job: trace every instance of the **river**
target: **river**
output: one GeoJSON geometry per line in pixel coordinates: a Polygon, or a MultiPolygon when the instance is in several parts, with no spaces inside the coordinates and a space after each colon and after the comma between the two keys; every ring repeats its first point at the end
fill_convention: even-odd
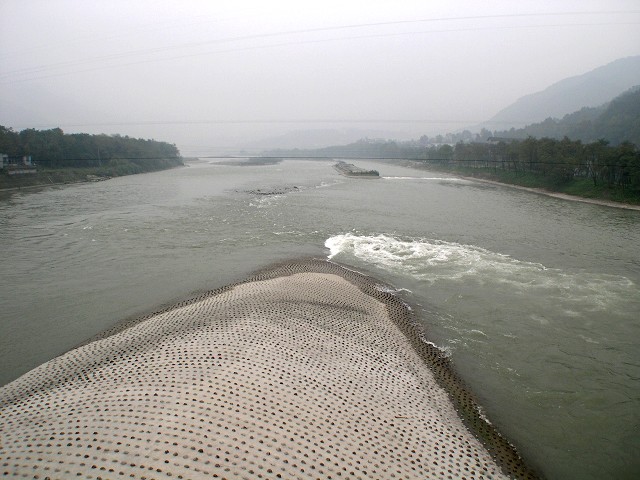
{"type": "Polygon", "coordinates": [[[385,163],[356,161],[358,167],[380,170],[381,180],[340,177],[328,161],[288,160],[278,164],[241,166],[213,160],[196,162],[180,169],[111,179],[103,182],[7,193],[0,195],[0,239],[3,280],[0,293],[0,384],[4,384],[120,320],[145,313],[196,293],[240,280],[256,270],[277,261],[312,256],[331,260],[372,275],[391,286],[413,308],[431,340],[448,354],[463,379],[477,395],[490,419],[548,478],[635,478],[640,471],[640,258],[640,212],[579,203],[385,163]]]}

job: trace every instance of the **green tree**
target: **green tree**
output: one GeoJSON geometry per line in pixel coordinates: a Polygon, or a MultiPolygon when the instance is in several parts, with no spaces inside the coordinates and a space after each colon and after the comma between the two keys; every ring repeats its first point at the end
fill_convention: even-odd
{"type": "Polygon", "coordinates": [[[594,187],[597,186],[599,180],[602,176],[607,155],[606,154],[607,146],[609,142],[605,139],[601,139],[596,142],[587,145],[585,149],[586,151],[586,165],[587,175],[592,179],[594,187]]]}

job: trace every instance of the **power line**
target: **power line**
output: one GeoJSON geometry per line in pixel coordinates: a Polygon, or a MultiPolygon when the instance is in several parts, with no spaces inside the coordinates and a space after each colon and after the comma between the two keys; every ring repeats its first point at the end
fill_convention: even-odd
{"type": "MultiPolygon", "coordinates": [[[[633,14],[640,13],[640,9],[627,11],[568,12],[546,13],[484,15],[452,17],[441,17],[437,18],[366,23],[324,27],[247,35],[200,42],[195,42],[113,54],[76,61],[60,62],[56,64],[43,65],[10,71],[0,74],[0,78],[3,84],[13,76],[36,74],[56,69],[130,57],[164,52],[174,50],[257,39],[261,39],[321,32],[346,30],[397,25],[454,21],[467,20],[479,20],[509,18],[524,18],[558,16],[588,16],[612,14],[633,14]]],[[[615,23],[585,24],[556,24],[500,27],[485,27],[454,29],[434,30],[415,32],[399,32],[383,34],[374,34],[313,40],[281,42],[276,44],[241,47],[230,49],[195,53],[165,58],[144,60],[120,65],[127,66],[145,63],[178,59],[220,53],[225,53],[257,49],[326,42],[340,40],[351,40],[369,38],[379,38],[406,35],[484,30],[494,30],[508,28],[532,28],[578,26],[625,25],[636,25],[638,22],[613,22],[615,23]]],[[[108,68],[104,66],[72,72],[64,72],[42,76],[26,78],[28,80],[46,78],[74,73],[79,73],[108,68]]]]}
{"type": "Polygon", "coordinates": [[[74,124],[56,124],[55,127],[51,124],[33,125],[27,128],[66,128],[89,127],[122,126],[179,125],[231,125],[236,124],[241,125],[245,124],[249,125],[272,124],[334,124],[338,123],[343,124],[447,124],[468,124],[476,122],[480,123],[480,120],[418,119],[375,119],[319,118],[315,119],[311,118],[306,119],[302,118],[284,118],[282,119],[232,119],[216,120],[212,119],[208,120],[147,120],[124,122],[105,122],[74,124]]]}
{"type": "MultiPolygon", "coordinates": [[[[8,84],[23,81],[34,80],[102,70],[114,67],[122,67],[177,60],[202,56],[275,48],[296,45],[307,45],[332,42],[344,40],[355,40],[441,33],[448,33],[511,29],[572,27],[626,25],[640,25],[640,22],[614,22],[616,23],[562,24],[554,24],[495,27],[482,27],[455,29],[432,30],[361,35],[310,40],[289,41],[264,45],[258,45],[177,55],[170,57],[155,58],[111,65],[106,65],[72,71],[53,73],[36,76],[27,75],[42,73],[67,66],[71,67],[99,62],[105,60],[115,60],[132,56],[144,54],[144,51],[138,52],[114,54],[77,61],[63,62],[56,64],[33,67],[0,74],[0,83],[8,84]],[[26,78],[12,80],[11,76],[22,76],[26,78]]],[[[149,50],[148,53],[158,53],[179,47],[168,47],[160,49],[149,50]]],[[[218,43],[226,43],[225,39],[218,43]]]]}
{"type": "MultiPolygon", "coordinates": [[[[428,158],[428,159],[405,156],[384,157],[337,155],[225,155],[196,155],[195,158],[204,159],[243,160],[253,159],[276,160],[307,160],[311,161],[322,160],[334,160],[338,159],[345,160],[376,161],[376,160],[393,161],[399,160],[426,163],[448,163],[453,164],[464,163],[487,164],[505,164],[514,163],[530,165],[563,166],[570,166],[574,167],[587,166],[584,161],[572,162],[540,161],[534,161],[515,159],[482,159],[478,158],[472,159],[428,158]]],[[[127,160],[131,161],[142,160],[176,160],[176,157],[168,157],[114,156],[110,158],[102,158],[103,161],[116,160],[127,160]]],[[[61,162],[96,162],[98,158],[79,157],[75,158],[64,158],[52,160],[39,160],[40,163],[61,162]]],[[[605,163],[596,163],[596,167],[624,167],[625,165],[605,163]]]]}
{"type": "MultiPolygon", "coordinates": [[[[430,125],[453,124],[466,125],[470,128],[475,124],[483,124],[480,126],[501,125],[534,125],[543,121],[514,121],[499,120],[495,121],[475,119],[460,119],[446,118],[442,119],[424,118],[376,118],[329,118],[286,118],[254,119],[241,118],[237,119],[171,120],[140,120],[116,122],[102,122],[58,124],[44,124],[24,126],[19,125],[14,128],[68,128],[91,127],[136,126],[177,125],[260,125],[297,124],[424,124],[430,125]]],[[[573,122],[562,122],[560,126],[580,125],[586,120],[578,120],[573,122]]],[[[563,121],[559,118],[554,120],[563,121]]]]}

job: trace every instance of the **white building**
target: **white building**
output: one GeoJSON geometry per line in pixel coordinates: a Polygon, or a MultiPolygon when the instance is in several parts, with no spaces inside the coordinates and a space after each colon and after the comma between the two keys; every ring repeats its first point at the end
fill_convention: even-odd
{"type": "Polygon", "coordinates": [[[5,169],[9,175],[19,174],[36,173],[36,168],[32,161],[32,156],[10,156],[6,154],[0,154],[0,169],[5,169]]]}

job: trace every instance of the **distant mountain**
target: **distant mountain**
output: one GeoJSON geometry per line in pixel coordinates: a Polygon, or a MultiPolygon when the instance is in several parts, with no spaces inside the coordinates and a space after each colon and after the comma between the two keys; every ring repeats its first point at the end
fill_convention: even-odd
{"type": "Polygon", "coordinates": [[[520,129],[513,129],[496,133],[496,137],[515,138],[525,138],[529,136],[540,138],[544,137],[560,139],[566,136],[573,140],[579,140],[588,143],[604,138],[614,145],[629,141],[640,146],[640,84],[608,102],[598,107],[585,107],[575,112],[566,115],[560,120],[548,117],[545,121],[532,124],[520,129]]]}
{"type": "Polygon", "coordinates": [[[379,130],[347,129],[315,129],[311,130],[299,130],[293,131],[280,135],[242,144],[242,148],[246,150],[253,150],[258,151],[278,149],[315,149],[335,145],[342,145],[351,143],[364,138],[384,139],[391,138],[399,134],[396,132],[390,132],[379,130]]]}
{"type": "Polygon", "coordinates": [[[561,118],[584,107],[596,107],[609,101],[634,86],[640,84],[640,56],[633,56],[620,59],[579,76],[571,77],[560,81],[539,92],[522,97],[514,103],[499,112],[492,119],[480,125],[492,130],[518,127],[542,121],[550,117],[555,118],[561,118]]]}

